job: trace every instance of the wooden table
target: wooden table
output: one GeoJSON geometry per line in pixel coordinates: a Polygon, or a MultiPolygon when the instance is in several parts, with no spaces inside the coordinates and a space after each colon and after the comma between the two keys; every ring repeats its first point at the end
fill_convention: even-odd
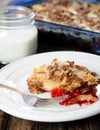
{"type": "MultiPolygon", "coordinates": [[[[96,115],[92,117],[88,117],[88,118],[75,121],[66,122],[56,123],[46,123],[42,122],[30,121],[18,118],[10,115],[0,110],[0,130],[100,130],[100,114],[96,115]]],[[[62,44],[63,43],[59,44],[58,45],[58,41],[55,41],[50,43],[44,42],[42,39],[42,43],[39,39],[39,44],[37,53],[49,51],[53,51],[70,50],[68,49],[73,50],[80,50],[80,48],[74,43],[75,44],[71,43],[69,44],[71,45],[70,47],[67,43],[69,42],[62,44]]],[[[0,64],[0,68],[1,68],[4,66],[0,64]]],[[[65,116],[67,116],[66,114],[65,116]]]]}
{"type": "Polygon", "coordinates": [[[70,122],[54,123],[46,123],[40,122],[30,121],[22,119],[16,118],[18,117],[10,116],[10,115],[5,113],[2,111],[0,111],[0,130],[100,130],[100,114],[89,118],[75,121],[70,122]]]}

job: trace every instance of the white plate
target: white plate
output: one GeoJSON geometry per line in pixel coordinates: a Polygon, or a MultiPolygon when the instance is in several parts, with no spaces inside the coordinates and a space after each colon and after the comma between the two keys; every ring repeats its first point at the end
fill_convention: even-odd
{"type": "MultiPolygon", "coordinates": [[[[100,87],[99,85],[98,92],[99,99],[97,102],[90,105],[85,105],[81,107],[79,105],[63,106],[58,105],[60,104],[55,104],[52,106],[50,106],[39,108],[32,107],[25,104],[21,96],[15,93],[2,88],[0,88],[0,109],[11,115],[21,118],[34,121],[51,122],[59,122],[76,120],[81,119],[95,115],[99,113],[100,113],[100,87]]],[[[6,83],[9,84],[13,83],[15,86],[16,87],[22,91],[27,92],[28,90],[26,82],[26,78],[31,74],[34,67],[38,67],[41,65],[46,64],[55,58],[58,58],[62,60],[66,60],[75,61],[75,64],[83,65],[87,67],[92,71],[97,72],[99,77],[100,77],[100,64],[99,66],[100,61],[100,57],[96,55],[86,53],[78,52],[63,51],[59,52],[51,52],[38,54],[30,56],[27,57],[16,61],[12,63],[11,63],[0,70],[0,82],[6,83]]],[[[40,96],[47,96],[49,95],[43,94],[40,96]]]]}

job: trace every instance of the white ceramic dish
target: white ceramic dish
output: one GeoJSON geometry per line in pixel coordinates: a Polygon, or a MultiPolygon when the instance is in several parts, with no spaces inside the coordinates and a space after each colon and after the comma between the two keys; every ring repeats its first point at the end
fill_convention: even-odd
{"type": "MultiPolygon", "coordinates": [[[[99,113],[100,113],[100,85],[98,88],[98,93],[99,99],[97,102],[90,105],[84,105],[81,107],[78,105],[65,106],[61,106],[58,104],[53,104],[55,105],[39,108],[37,108],[26,105],[23,101],[22,97],[19,95],[15,93],[2,88],[0,88],[0,109],[5,112],[11,115],[21,118],[34,121],[49,122],[59,122],[76,120],[81,119],[95,115],[99,113]]],[[[99,62],[100,64],[100,58],[99,56],[87,53],[70,51],[60,51],[56,52],[52,52],[37,54],[30,56],[24,58],[13,62],[9,64],[0,70],[0,82],[8,84],[13,85],[22,91],[27,92],[28,92],[28,88],[26,82],[27,75],[28,77],[32,71],[34,67],[38,67],[43,64],[46,64],[55,58],[58,58],[62,60],[68,60],[73,61],[77,64],[86,66],[87,67],[92,71],[95,71],[98,75],[100,78],[100,67],[99,62]]],[[[48,93],[46,94],[42,94],[39,96],[49,96],[48,93]]]]}

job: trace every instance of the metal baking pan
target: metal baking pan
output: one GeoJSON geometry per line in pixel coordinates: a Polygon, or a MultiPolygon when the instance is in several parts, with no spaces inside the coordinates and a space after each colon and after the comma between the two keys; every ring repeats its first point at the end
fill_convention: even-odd
{"type": "MultiPolygon", "coordinates": [[[[58,36],[63,34],[64,35],[66,39],[75,39],[79,45],[80,46],[86,50],[88,50],[89,47],[89,51],[93,53],[98,54],[100,55],[100,34],[99,32],[95,32],[87,30],[76,28],[69,26],[62,25],[54,23],[48,22],[41,20],[36,19],[36,25],[39,31],[41,31],[45,33],[45,32],[48,33],[54,33],[55,35],[59,35],[58,36]]],[[[42,4],[40,3],[45,2],[48,0],[26,0],[26,3],[25,0],[19,0],[21,2],[18,2],[18,0],[15,2],[13,1],[14,2],[9,4],[22,5],[24,5],[30,7],[34,5],[35,4],[39,3],[42,4]]],[[[95,4],[100,4],[100,1],[98,0],[83,0],[83,2],[86,2],[91,3],[91,2],[95,4]]]]}

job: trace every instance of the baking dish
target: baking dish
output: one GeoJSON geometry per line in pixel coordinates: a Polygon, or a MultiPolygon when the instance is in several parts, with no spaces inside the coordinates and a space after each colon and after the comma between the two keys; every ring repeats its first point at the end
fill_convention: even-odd
{"type": "MultiPolygon", "coordinates": [[[[96,54],[100,54],[100,33],[98,32],[90,31],[85,29],[81,29],[69,26],[59,24],[45,21],[43,20],[36,19],[36,25],[39,31],[43,33],[52,33],[56,35],[57,37],[57,38],[61,35],[63,35],[66,40],[66,44],[67,44],[67,40],[70,40],[68,39],[72,40],[74,39],[84,51],[88,51],[96,54]]],[[[47,2],[47,0],[37,0],[39,1],[35,0],[29,0],[32,2],[27,2],[25,5],[25,1],[23,5],[27,6],[31,8],[33,5],[38,4],[42,4],[43,2],[47,2]]],[[[99,0],[88,0],[87,2],[91,3],[91,2],[95,4],[100,4],[99,0]]],[[[83,2],[86,2],[86,0],[83,0],[83,2]]],[[[17,4],[15,3],[17,6],[18,4],[17,2],[17,4]]]]}

